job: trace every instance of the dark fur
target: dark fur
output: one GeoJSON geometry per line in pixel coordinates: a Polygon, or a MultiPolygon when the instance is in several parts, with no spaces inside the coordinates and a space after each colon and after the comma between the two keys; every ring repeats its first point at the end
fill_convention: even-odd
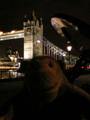
{"type": "Polygon", "coordinates": [[[14,113],[13,118],[13,120],[36,120],[34,119],[44,120],[48,119],[53,120],[67,120],[65,119],[74,120],[83,120],[85,119],[90,120],[90,95],[86,92],[80,88],[69,83],[60,66],[54,59],[46,56],[40,56],[42,57],[37,57],[28,62],[25,72],[25,81],[23,91],[16,96],[13,97],[11,101],[13,108],[14,113]]]}

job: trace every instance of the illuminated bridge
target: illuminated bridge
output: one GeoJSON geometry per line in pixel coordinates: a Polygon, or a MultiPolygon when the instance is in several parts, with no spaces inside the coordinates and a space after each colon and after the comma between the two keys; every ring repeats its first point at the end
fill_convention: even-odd
{"type": "Polygon", "coordinates": [[[15,31],[13,30],[14,31],[3,33],[4,32],[0,32],[0,41],[5,40],[15,39],[24,38],[24,30],[15,31]]]}
{"type": "MultiPolygon", "coordinates": [[[[24,39],[24,59],[31,59],[36,56],[43,55],[47,55],[52,57],[56,59],[57,60],[62,59],[62,57],[65,61],[66,62],[71,63],[69,62],[73,61],[72,64],[76,64],[75,63],[78,58],[78,57],[71,55],[70,54],[70,50],[69,52],[70,48],[68,51],[69,51],[68,53],[65,51],[61,49],[52,43],[47,39],[43,36],[43,25],[42,18],[39,19],[41,20],[37,20],[36,15],[35,17],[35,13],[34,10],[30,19],[27,19],[25,15],[25,21],[23,23],[23,30],[14,31],[14,30],[10,32],[5,32],[7,33],[0,32],[0,41],[6,40],[10,40],[22,38],[24,39]]],[[[54,23],[51,19],[52,26],[54,26],[56,30],[58,30],[60,34],[62,34],[61,27],[65,27],[67,26],[63,24],[65,23],[58,22],[60,23],[60,26],[58,27],[56,19],[55,18],[54,23]]]]}
{"type": "MultiPolygon", "coordinates": [[[[52,43],[43,36],[43,40],[41,37],[42,36],[40,36],[35,33],[34,34],[37,38],[38,41],[37,41],[39,44],[40,40],[43,44],[43,55],[47,55],[52,57],[56,59],[56,60],[61,59],[62,59],[63,56],[64,60],[68,59],[69,56],[67,52],[61,49],[52,43]]],[[[12,30],[14,31],[4,33],[0,32],[0,41],[2,41],[16,39],[24,38],[24,30],[20,30],[16,31],[12,30]]],[[[72,56],[71,54],[71,59],[73,59],[77,60],[78,58],[76,56],[72,56]]],[[[75,60],[74,62],[76,62],[75,60]]]]}

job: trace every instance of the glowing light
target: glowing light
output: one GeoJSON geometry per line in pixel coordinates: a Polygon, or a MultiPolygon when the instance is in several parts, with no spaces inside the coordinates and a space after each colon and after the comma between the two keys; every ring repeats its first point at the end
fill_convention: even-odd
{"type": "Polygon", "coordinates": [[[87,66],[88,69],[90,69],[90,66],[87,66]]]}
{"type": "Polygon", "coordinates": [[[10,56],[11,61],[15,60],[14,59],[14,57],[12,56],[10,56]]]}
{"type": "Polygon", "coordinates": [[[4,32],[0,31],[0,35],[4,34],[2,33],[4,32]]]}
{"type": "Polygon", "coordinates": [[[70,51],[72,50],[72,46],[67,46],[67,50],[70,51]]]}
{"type": "Polygon", "coordinates": [[[17,62],[17,58],[14,58],[14,61],[17,62]]]}
{"type": "Polygon", "coordinates": [[[66,56],[65,52],[64,54],[63,52],[63,56],[66,56]]]}
{"type": "Polygon", "coordinates": [[[21,34],[18,35],[21,36],[21,34]]]}
{"type": "Polygon", "coordinates": [[[12,34],[15,33],[15,30],[12,30],[11,32],[12,34]]]}
{"type": "Polygon", "coordinates": [[[82,66],[82,69],[84,69],[84,66],[82,66]]]}
{"type": "Polygon", "coordinates": [[[40,40],[37,40],[37,43],[40,43],[40,40]]]}

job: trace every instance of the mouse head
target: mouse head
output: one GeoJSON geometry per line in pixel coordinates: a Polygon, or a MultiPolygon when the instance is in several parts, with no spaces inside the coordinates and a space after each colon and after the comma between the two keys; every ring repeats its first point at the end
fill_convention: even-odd
{"type": "Polygon", "coordinates": [[[36,96],[40,95],[45,97],[45,95],[48,96],[53,96],[55,98],[57,96],[60,86],[62,86],[62,85],[65,81],[68,82],[65,78],[65,77],[59,65],[54,59],[47,56],[39,56],[41,57],[36,57],[32,59],[29,63],[27,68],[26,73],[25,85],[30,94],[33,94],[34,97],[34,95],[36,96]]]}

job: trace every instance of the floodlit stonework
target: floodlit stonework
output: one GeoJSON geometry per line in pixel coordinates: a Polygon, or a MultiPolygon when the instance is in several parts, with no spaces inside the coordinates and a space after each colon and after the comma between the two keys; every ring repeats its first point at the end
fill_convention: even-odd
{"type": "MultiPolygon", "coordinates": [[[[34,11],[33,13],[30,20],[25,19],[24,24],[23,22],[24,36],[24,59],[31,59],[36,56],[43,55],[43,26],[42,19],[41,17],[40,22],[38,21],[36,17],[34,11]],[[36,35],[37,35],[42,39],[39,40],[36,35]]],[[[26,19],[26,16],[25,17],[26,19]]]]}

